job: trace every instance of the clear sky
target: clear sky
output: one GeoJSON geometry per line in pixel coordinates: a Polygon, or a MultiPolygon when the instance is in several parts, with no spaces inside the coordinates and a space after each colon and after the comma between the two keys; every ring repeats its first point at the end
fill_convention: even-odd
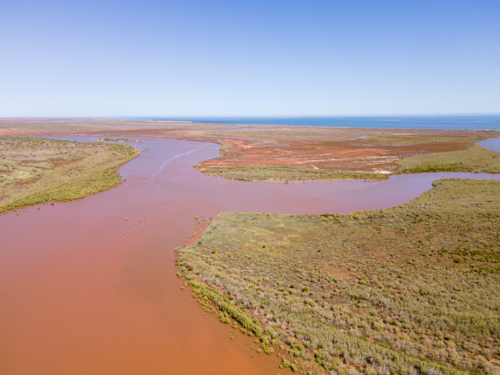
{"type": "Polygon", "coordinates": [[[120,0],[50,1],[0,0],[0,117],[19,116],[224,116],[418,114],[471,113],[500,113],[500,0],[472,0],[319,1],[271,0],[232,1],[150,0],[134,1],[120,0]]]}

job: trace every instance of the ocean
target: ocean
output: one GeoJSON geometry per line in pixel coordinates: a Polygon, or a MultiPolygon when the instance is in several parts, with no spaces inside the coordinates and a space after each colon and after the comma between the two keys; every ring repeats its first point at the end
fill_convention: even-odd
{"type": "MultiPolygon", "coordinates": [[[[205,123],[233,124],[244,125],[277,125],[300,126],[331,127],[387,128],[400,129],[471,129],[500,130],[500,115],[444,115],[442,116],[398,116],[328,117],[157,117],[139,118],[141,119],[171,121],[189,121],[205,123]]],[[[138,118],[128,118],[131,119],[140,119],[138,118]]]]}

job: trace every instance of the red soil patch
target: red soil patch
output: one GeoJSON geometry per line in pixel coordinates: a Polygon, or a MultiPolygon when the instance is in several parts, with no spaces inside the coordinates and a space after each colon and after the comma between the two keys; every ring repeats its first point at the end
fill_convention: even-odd
{"type": "Polygon", "coordinates": [[[393,163],[400,158],[418,154],[462,150],[468,147],[467,143],[438,142],[411,145],[387,146],[363,145],[356,141],[291,142],[267,146],[253,145],[248,142],[225,139],[224,141],[232,144],[233,148],[225,151],[226,155],[218,158],[199,163],[205,166],[221,166],[225,167],[267,165],[267,164],[296,166],[345,171],[357,171],[372,172],[393,171],[398,167],[393,163]]]}

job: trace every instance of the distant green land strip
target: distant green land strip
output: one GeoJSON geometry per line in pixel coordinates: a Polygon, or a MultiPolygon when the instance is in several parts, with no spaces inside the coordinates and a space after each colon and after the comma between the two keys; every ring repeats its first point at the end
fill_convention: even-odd
{"type": "Polygon", "coordinates": [[[216,313],[221,322],[231,324],[246,334],[259,337],[258,350],[268,354],[277,353],[282,357],[282,366],[301,372],[348,374],[499,374],[500,355],[500,182],[451,179],[434,182],[434,188],[408,203],[390,209],[356,212],[351,214],[293,215],[241,213],[222,213],[215,218],[196,244],[178,249],[178,276],[192,286],[193,295],[206,312],[216,313]]]}
{"type": "Polygon", "coordinates": [[[96,138],[92,140],[107,142],[117,142],[136,143],[142,143],[142,141],[140,140],[136,140],[125,138],[96,138]]]}
{"type": "Polygon", "coordinates": [[[86,143],[73,141],[55,140],[40,138],[8,137],[0,137],[0,213],[35,204],[59,201],[68,201],[82,198],[111,188],[121,183],[121,177],[117,169],[123,164],[139,155],[141,151],[131,146],[112,144],[86,143]]]}
{"type": "Polygon", "coordinates": [[[412,173],[435,172],[455,172],[500,173],[500,153],[485,149],[478,145],[474,145],[466,150],[460,151],[444,152],[413,156],[401,159],[395,162],[399,167],[396,173],[412,173]]]}
{"type": "Polygon", "coordinates": [[[278,165],[266,165],[254,166],[232,167],[209,167],[201,165],[195,165],[196,168],[209,175],[217,176],[233,180],[250,181],[290,181],[315,180],[319,181],[360,179],[373,180],[382,180],[388,178],[387,174],[363,172],[350,172],[327,170],[314,169],[310,168],[278,165]]]}

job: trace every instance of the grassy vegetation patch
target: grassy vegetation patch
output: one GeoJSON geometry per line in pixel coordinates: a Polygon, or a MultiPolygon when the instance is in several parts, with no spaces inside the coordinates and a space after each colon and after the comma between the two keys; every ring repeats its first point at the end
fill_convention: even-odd
{"type": "Polygon", "coordinates": [[[125,138],[96,138],[92,140],[110,142],[119,142],[136,143],[142,143],[142,141],[140,140],[136,140],[125,138]]]}
{"type": "Polygon", "coordinates": [[[347,180],[354,179],[381,180],[388,178],[386,174],[357,172],[349,172],[315,169],[309,168],[278,165],[245,166],[241,167],[209,167],[201,165],[194,166],[206,174],[234,180],[251,181],[276,181],[299,180],[347,180]]]}
{"type": "Polygon", "coordinates": [[[353,139],[362,144],[384,146],[406,146],[432,144],[432,143],[439,144],[457,144],[462,145],[463,148],[467,148],[471,146],[475,143],[484,139],[482,136],[466,136],[446,134],[442,135],[426,135],[422,133],[406,134],[408,133],[396,134],[372,134],[365,137],[355,138],[353,139]]]}
{"type": "Polygon", "coordinates": [[[299,370],[304,364],[314,362],[326,371],[345,374],[360,372],[368,374],[422,374],[499,373],[500,347],[500,182],[451,179],[437,181],[432,190],[409,202],[393,209],[357,212],[347,215],[293,215],[238,213],[224,213],[217,216],[196,244],[178,249],[179,276],[190,282],[199,298],[213,301],[226,318],[232,318],[258,336],[266,349],[286,349],[282,366],[299,370]]]}
{"type": "Polygon", "coordinates": [[[8,137],[0,137],[0,213],[30,205],[52,201],[67,201],[77,199],[106,190],[121,183],[121,178],[118,172],[119,166],[139,155],[140,151],[130,146],[115,144],[83,143],[74,141],[54,140],[39,138],[8,137]]]}
{"type": "Polygon", "coordinates": [[[500,173],[500,153],[482,148],[481,146],[475,145],[466,150],[428,154],[424,155],[418,155],[404,158],[395,162],[398,166],[397,173],[412,173],[435,172],[443,171],[448,172],[475,172],[500,173]]]}

